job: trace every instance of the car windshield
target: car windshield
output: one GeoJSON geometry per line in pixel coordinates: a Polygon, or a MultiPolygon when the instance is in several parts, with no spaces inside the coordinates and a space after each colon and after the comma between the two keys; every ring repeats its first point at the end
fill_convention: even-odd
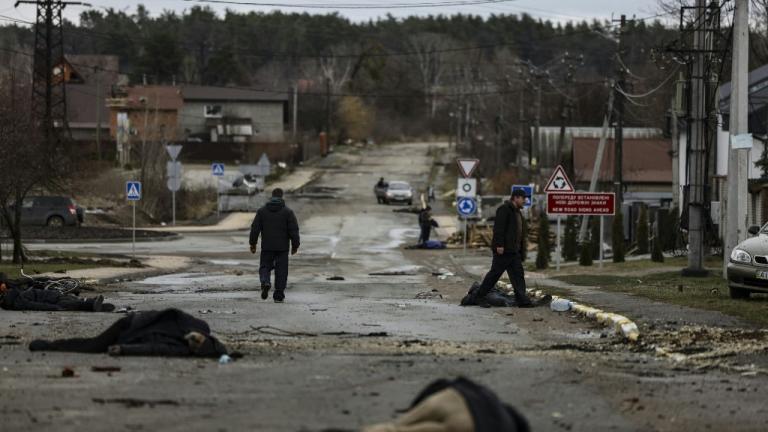
{"type": "Polygon", "coordinates": [[[390,183],[389,188],[389,189],[396,190],[405,190],[409,189],[409,185],[405,183],[390,183]]]}

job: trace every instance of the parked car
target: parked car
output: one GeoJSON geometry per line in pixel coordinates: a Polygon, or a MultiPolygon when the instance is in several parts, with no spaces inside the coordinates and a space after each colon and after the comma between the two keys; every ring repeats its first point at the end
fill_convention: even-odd
{"type": "Polygon", "coordinates": [[[748,232],[753,236],[738,244],[731,252],[729,262],[727,266],[727,275],[729,287],[730,298],[748,298],[752,292],[768,292],[768,223],[761,228],[756,225],[749,228],[748,232]]]}
{"type": "Polygon", "coordinates": [[[61,196],[35,196],[26,198],[22,201],[21,218],[22,225],[40,225],[56,227],[69,226],[78,226],[82,224],[84,220],[84,209],[78,206],[74,200],[70,198],[61,196]]]}
{"type": "Polygon", "coordinates": [[[406,203],[411,206],[413,202],[414,191],[409,183],[402,181],[390,181],[388,185],[384,198],[384,203],[388,204],[396,202],[401,202],[406,203]]]}
{"type": "Polygon", "coordinates": [[[226,192],[228,195],[252,195],[260,191],[263,187],[263,182],[260,182],[258,178],[250,174],[246,174],[236,178],[226,192]]]}

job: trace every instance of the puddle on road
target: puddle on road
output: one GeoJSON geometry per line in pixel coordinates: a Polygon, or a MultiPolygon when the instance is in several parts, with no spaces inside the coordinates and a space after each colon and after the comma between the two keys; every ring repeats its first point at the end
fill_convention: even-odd
{"type": "Polygon", "coordinates": [[[387,243],[373,246],[362,249],[363,251],[373,253],[384,253],[399,248],[402,244],[406,243],[407,239],[417,239],[419,235],[419,230],[411,228],[397,228],[389,231],[389,235],[390,241],[387,243]]]}
{"type": "Polygon", "coordinates": [[[239,261],[235,260],[209,260],[209,263],[215,265],[234,266],[238,266],[243,264],[239,261]]]}

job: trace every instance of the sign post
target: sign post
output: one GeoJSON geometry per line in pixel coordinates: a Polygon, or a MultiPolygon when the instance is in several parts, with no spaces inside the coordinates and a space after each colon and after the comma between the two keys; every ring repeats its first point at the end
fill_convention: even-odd
{"type": "Polygon", "coordinates": [[[603,247],[604,241],[604,216],[599,217],[600,221],[599,226],[600,231],[599,242],[600,240],[599,251],[599,267],[601,268],[603,267],[604,257],[604,251],[603,247]]]}
{"type": "Polygon", "coordinates": [[[212,165],[212,174],[216,180],[217,208],[217,220],[220,219],[220,211],[221,207],[220,202],[220,178],[224,176],[225,170],[225,164],[213,162],[212,165]]]}
{"type": "MultiPolygon", "coordinates": [[[[575,190],[564,170],[562,165],[558,165],[544,188],[544,192],[548,194],[551,193],[574,193],[575,190]]],[[[557,219],[556,238],[556,270],[559,271],[562,257],[561,240],[561,217],[558,213],[557,219]]],[[[551,214],[549,207],[549,203],[548,201],[547,214],[551,214]]]]}
{"type": "Polygon", "coordinates": [[[142,196],[142,183],[138,181],[126,181],[126,196],[127,200],[132,202],[133,223],[132,226],[132,255],[134,260],[136,259],[135,250],[136,234],[136,202],[140,200],[142,196]]]}
{"type": "Polygon", "coordinates": [[[176,201],[175,197],[176,193],[181,187],[182,169],[182,165],[177,159],[182,149],[182,145],[166,145],[165,147],[171,161],[167,163],[167,175],[168,179],[167,184],[168,188],[172,193],[172,225],[176,226],[176,201]]]}
{"type": "Polygon", "coordinates": [[[615,193],[598,193],[575,192],[571,193],[547,193],[547,213],[550,214],[558,215],[558,260],[560,245],[559,236],[560,216],[564,215],[589,216],[600,216],[599,254],[600,260],[600,268],[603,264],[603,248],[604,216],[611,216],[615,214],[615,193]]]}
{"type": "Polygon", "coordinates": [[[457,210],[459,214],[462,218],[464,222],[463,250],[463,254],[466,255],[467,245],[468,221],[468,217],[475,214],[477,211],[477,203],[473,197],[460,197],[457,202],[457,210]]]}

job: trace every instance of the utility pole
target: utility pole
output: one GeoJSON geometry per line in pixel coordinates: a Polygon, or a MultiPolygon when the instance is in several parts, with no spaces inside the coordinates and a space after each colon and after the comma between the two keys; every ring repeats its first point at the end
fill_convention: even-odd
{"type": "MultiPolygon", "coordinates": [[[[624,96],[620,94],[615,94],[616,110],[616,122],[614,142],[615,149],[614,168],[614,185],[616,197],[616,207],[617,211],[621,211],[623,202],[623,131],[624,109],[624,96]]],[[[618,81],[613,90],[617,93],[626,88],[626,71],[622,63],[623,47],[623,39],[626,22],[626,15],[621,15],[620,22],[618,42],[618,50],[617,54],[618,60],[618,81]]]]}
{"type": "Polygon", "coordinates": [[[519,169],[522,161],[522,151],[524,147],[525,137],[526,136],[525,131],[525,86],[521,85],[520,88],[519,111],[519,124],[517,156],[517,165],[519,169]]]}
{"type": "Polygon", "coordinates": [[[101,95],[100,68],[97,65],[94,69],[96,88],[96,142],[97,160],[101,161],[102,157],[101,146],[101,112],[104,101],[101,95]]]}
{"type": "Polygon", "coordinates": [[[705,81],[707,70],[708,53],[712,39],[708,37],[710,20],[708,14],[706,0],[697,0],[695,27],[693,38],[694,61],[689,78],[690,82],[691,100],[689,126],[689,194],[688,213],[689,217],[688,230],[689,247],[688,260],[688,267],[681,272],[685,276],[704,276],[708,273],[703,266],[704,244],[704,216],[705,202],[704,185],[705,181],[707,120],[706,103],[707,91],[705,81]]]}
{"type": "Polygon", "coordinates": [[[541,110],[541,100],[542,86],[540,80],[537,79],[536,92],[535,117],[534,120],[534,134],[535,146],[529,151],[529,167],[531,174],[530,181],[533,181],[533,171],[538,163],[533,153],[535,151],[537,156],[541,150],[540,124],[541,110]]]}
{"type": "Polygon", "coordinates": [[[735,6],[733,24],[733,44],[730,110],[730,119],[729,132],[731,145],[728,154],[728,169],[726,203],[726,234],[723,265],[723,277],[727,277],[725,272],[731,251],[742,241],[746,238],[747,228],[747,204],[746,199],[748,195],[747,184],[749,149],[733,149],[734,138],[748,133],[748,59],[749,45],[748,0],[735,0],[735,6]]]}
{"type": "Polygon", "coordinates": [[[325,81],[326,87],[326,129],[326,134],[328,142],[330,143],[331,116],[331,91],[330,78],[327,76],[325,81]]]}
{"type": "Polygon", "coordinates": [[[67,5],[80,5],[91,6],[87,3],[56,0],[20,0],[15,3],[14,7],[24,4],[32,4],[36,6],[35,40],[33,70],[32,103],[35,117],[43,129],[47,147],[53,148],[58,139],[60,130],[67,136],[69,132],[66,109],[66,94],[63,63],[64,59],[63,19],[62,12],[67,5]]]}
{"type": "Polygon", "coordinates": [[[292,118],[292,137],[295,143],[297,139],[297,130],[298,108],[298,87],[295,83],[293,87],[292,118]]]}
{"type": "Polygon", "coordinates": [[[672,100],[670,111],[670,122],[672,145],[672,210],[679,212],[679,208],[680,202],[679,197],[680,193],[679,172],[679,143],[678,120],[678,112],[677,95],[672,100]]]}

